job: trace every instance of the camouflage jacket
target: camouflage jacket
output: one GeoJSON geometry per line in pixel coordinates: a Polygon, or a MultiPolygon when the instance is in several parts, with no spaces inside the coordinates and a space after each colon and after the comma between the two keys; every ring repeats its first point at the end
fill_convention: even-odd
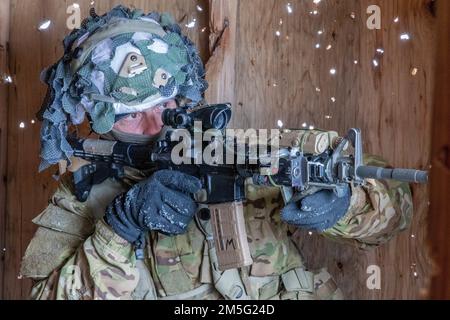
{"type": "MultiPolygon", "coordinates": [[[[184,235],[169,237],[153,231],[148,236],[145,261],[137,261],[132,246],[113,232],[102,218],[106,207],[115,197],[146,176],[138,172],[129,172],[128,178],[121,182],[110,180],[94,187],[87,203],[78,202],[74,195],[70,177],[64,178],[51,200],[49,205],[33,222],[39,226],[37,232],[29,245],[22,262],[22,275],[34,279],[31,299],[270,299],[340,299],[342,295],[332,278],[324,269],[314,272],[308,271],[290,235],[294,230],[280,220],[280,211],[284,205],[278,189],[247,185],[247,201],[245,207],[245,216],[251,254],[254,262],[250,267],[222,272],[215,269],[215,252],[198,221],[193,221],[184,235]]],[[[352,187],[351,205],[346,215],[332,228],[323,233],[326,237],[365,248],[380,245],[408,226],[412,213],[412,202],[410,190],[407,184],[395,182],[369,180],[363,187],[352,187]]],[[[384,166],[380,159],[368,158],[366,164],[384,166]]]]}

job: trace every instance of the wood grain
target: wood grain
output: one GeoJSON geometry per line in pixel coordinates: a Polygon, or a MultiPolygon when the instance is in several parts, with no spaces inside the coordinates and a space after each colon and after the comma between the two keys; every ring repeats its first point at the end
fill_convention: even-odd
{"type": "Polygon", "coordinates": [[[235,104],[235,96],[236,74],[235,72],[237,43],[236,35],[237,31],[237,18],[238,0],[210,0],[209,6],[210,16],[210,30],[209,43],[210,57],[206,66],[206,73],[209,86],[205,99],[211,103],[228,102],[235,104]]]}
{"type": "Polygon", "coordinates": [[[7,125],[8,103],[8,84],[3,82],[2,79],[4,76],[9,75],[8,64],[8,52],[9,30],[10,0],[5,0],[0,3],[0,300],[3,296],[4,271],[5,251],[4,250],[5,246],[6,198],[6,183],[7,161],[7,125]]]}
{"type": "MultiPolygon", "coordinates": [[[[35,231],[35,227],[30,221],[46,207],[49,197],[55,191],[56,183],[51,177],[55,172],[56,168],[38,175],[37,171],[39,162],[39,124],[30,124],[45,95],[46,87],[39,82],[40,72],[60,58],[62,54],[62,40],[69,31],[66,26],[66,9],[74,1],[48,0],[35,1],[23,0],[13,0],[11,10],[11,51],[10,68],[15,80],[15,85],[9,90],[10,98],[8,121],[8,162],[6,234],[6,249],[4,297],[8,299],[28,298],[31,282],[20,277],[19,272],[22,255],[35,231]],[[41,32],[37,29],[39,23],[49,18],[53,22],[48,30],[41,32]],[[24,122],[26,126],[23,130],[19,128],[19,122],[24,122]]],[[[194,28],[184,28],[186,33],[197,43],[203,59],[207,59],[209,55],[208,42],[208,1],[180,0],[150,1],[96,1],[96,10],[99,15],[119,4],[133,5],[146,11],[170,12],[183,27],[195,18],[197,23],[194,28]],[[204,11],[197,11],[198,4],[204,11]]],[[[83,18],[88,15],[90,0],[76,1],[80,6],[83,18]]]]}
{"type": "Polygon", "coordinates": [[[450,214],[449,216],[450,208],[448,194],[450,187],[450,110],[449,106],[450,96],[450,18],[448,14],[450,11],[450,1],[439,1],[437,5],[438,7],[438,33],[439,45],[437,59],[436,88],[436,98],[433,118],[432,141],[431,155],[432,159],[432,165],[430,187],[430,221],[429,232],[431,243],[431,248],[436,264],[436,269],[433,275],[432,286],[430,292],[430,298],[435,299],[450,299],[450,214]]]}
{"type": "MultiPolygon", "coordinates": [[[[435,20],[428,9],[427,1],[411,0],[387,1],[323,1],[316,6],[310,1],[290,1],[293,12],[289,14],[284,1],[268,0],[240,1],[238,31],[239,37],[236,85],[237,106],[233,124],[239,127],[274,128],[278,120],[282,120],[286,127],[298,127],[304,123],[326,129],[333,129],[343,133],[351,127],[362,128],[365,152],[382,155],[394,166],[427,169],[429,162],[432,96],[434,80],[433,57],[435,45],[435,20]],[[366,27],[367,7],[375,3],[382,9],[382,30],[370,30],[366,27]],[[399,35],[406,31],[412,36],[410,41],[401,41],[399,35]],[[418,70],[414,77],[410,72],[415,66],[418,70]],[[377,53],[376,48],[384,48],[384,54],[377,53]],[[378,67],[373,66],[373,59],[378,59],[378,67]],[[336,69],[336,75],[329,74],[332,68],[336,69]],[[392,21],[398,16],[399,23],[392,21]],[[311,14],[314,10],[318,11],[317,15],[311,14]]],[[[328,267],[347,297],[354,299],[391,298],[421,298],[428,284],[431,267],[426,249],[426,224],[428,197],[426,186],[414,186],[414,222],[409,230],[398,236],[387,245],[374,251],[364,252],[330,242],[319,237],[301,233],[298,243],[311,268],[328,267]],[[371,265],[381,266],[382,289],[371,291],[366,288],[366,268],[371,265]]]]}

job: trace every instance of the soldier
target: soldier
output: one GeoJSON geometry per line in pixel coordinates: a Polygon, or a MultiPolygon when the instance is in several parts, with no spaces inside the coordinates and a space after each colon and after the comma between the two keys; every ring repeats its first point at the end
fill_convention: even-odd
{"type": "MultiPolygon", "coordinates": [[[[297,227],[319,231],[327,237],[363,248],[380,245],[408,226],[412,213],[412,200],[408,185],[403,183],[369,180],[361,187],[349,185],[343,198],[338,198],[330,190],[321,190],[297,202],[284,205],[278,189],[247,184],[245,218],[253,264],[249,267],[222,272],[216,269],[214,251],[209,248],[210,228],[194,219],[197,207],[192,196],[202,186],[197,178],[173,171],[146,172],[127,167],[123,179],[108,179],[94,186],[86,202],[81,202],[76,198],[71,174],[64,175],[48,206],[33,222],[39,226],[23,258],[21,274],[34,280],[31,298],[36,299],[174,299],[342,299],[342,293],[325,269],[315,272],[309,271],[290,236],[297,227]]],[[[192,42],[182,34],[179,26],[166,14],[149,13],[118,6],[103,16],[92,13],[80,30],[75,30],[64,41],[65,50],[63,58],[42,74],[49,87],[49,92],[40,114],[43,121],[41,135],[41,171],[59,162],[61,171],[75,172],[87,163],[73,156],[73,151],[67,140],[69,124],[78,125],[88,116],[92,130],[104,139],[143,144],[154,142],[164,129],[160,114],[165,108],[192,107],[202,101],[207,85],[204,79],[204,67],[192,42]]],[[[365,159],[372,165],[384,165],[379,159],[365,159]]]]}

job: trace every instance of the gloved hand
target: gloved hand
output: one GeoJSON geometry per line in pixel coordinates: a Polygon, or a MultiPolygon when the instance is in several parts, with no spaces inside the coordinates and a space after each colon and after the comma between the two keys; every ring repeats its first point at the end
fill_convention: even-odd
{"type": "Polygon", "coordinates": [[[351,192],[349,185],[347,183],[343,191],[344,196],[340,198],[331,190],[322,190],[306,197],[299,201],[295,201],[288,204],[281,212],[282,220],[292,225],[310,230],[321,232],[334,226],[347,212],[350,204],[351,192]]]}
{"type": "Polygon", "coordinates": [[[142,248],[145,242],[145,233],[152,230],[157,231],[170,235],[177,235],[185,232],[189,223],[195,214],[197,209],[197,205],[193,200],[192,195],[201,189],[201,181],[197,178],[177,171],[163,170],[157,172],[148,179],[134,186],[126,193],[119,196],[108,206],[106,211],[105,220],[119,236],[127,240],[138,248],[142,248]]]}

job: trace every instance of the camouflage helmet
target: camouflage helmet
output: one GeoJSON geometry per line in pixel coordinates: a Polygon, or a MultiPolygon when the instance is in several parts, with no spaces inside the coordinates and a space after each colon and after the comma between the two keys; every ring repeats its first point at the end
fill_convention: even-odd
{"type": "Polygon", "coordinates": [[[132,10],[119,5],[103,16],[99,16],[92,12],[90,17],[85,20],[81,28],[75,30],[64,39],[64,56],[55,64],[42,73],[42,79],[48,86],[48,93],[38,117],[43,121],[41,132],[41,171],[62,160],[69,160],[74,153],[67,139],[69,124],[79,125],[88,117],[93,131],[99,134],[104,134],[111,131],[115,123],[121,116],[142,111],[163,103],[171,99],[182,99],[188,107],[194,106],[200,102],[207,87],[204,68],[195,45],[186,37],[170,15],[154,13],[145,14],[140,10],[132,10]]]}

